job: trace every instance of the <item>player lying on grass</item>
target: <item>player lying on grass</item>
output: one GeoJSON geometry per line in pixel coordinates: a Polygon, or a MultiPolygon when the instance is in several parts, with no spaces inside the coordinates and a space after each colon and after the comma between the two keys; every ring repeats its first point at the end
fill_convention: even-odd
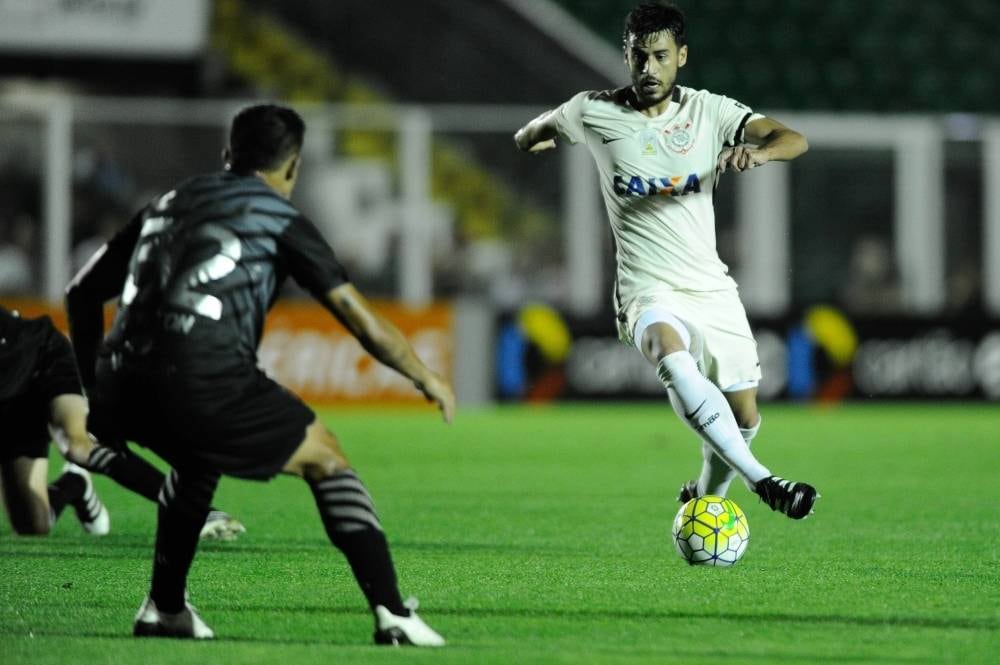
{"type": "Polygon", "coordinates": [[[215,636],[185,600],[186,579],[197,548],[197,535],[221,474],[266,481],[281,473],[299,476],[309,485],[331,543],[345,555],[375,617],[375,643],[438,646],[445,641],[424,623],[401,598],[388,545],[370,495],[334,438],[306,405],[259,370],[257,354],[265,317],[287,275],[292,277],[338,318],[372,356],[404,375],[451,420],[455,404],[451,385],[420,362],[402,334],[375,311],[352,285],[333,252],[312,223],[288,201],[299,174],[304,122],[291,108],[261,104],[241,110],[232,123],[225,171],[193,177],[148,205],[102,248],[75,280],[67,295],[72,337],[83,368],[97,366],[94,404],[116,414],[117,438],[130,439],[154,450],[174,467],[161,493],[151,588],[135,620],[134,635],[206,638],[215,636]],[[114,325],[99,350],[103,303],[120,295],[114,325]]]}
{"type": "Polygon", "coordinates": [[[703,464],[699,479],[683,485],[680,500],[708,494],[725,495],[736,472],[771,508],[797,519],[808,516],[818,495],[812,485],[780,479],[754,457],[749,447],[761,424],[755,396],[761,375],[756,345],[734,281],[716,252],[713,193],[722,172],[740,172],[776,160],[792,160],[807,150],[804,136],[724,96],[676,85],[677,70],[688,61],[684,15],[672,5],[648,2],[638,6],[628,15],[624,37],[624,58],[632,80],[629,87],[600,92],[581,92],[559,107],[536,118],[514,135],[519,148],[533,153],[556,147],[556,139],[586,144],[596,162],[616,248],[617,272],[613,295],[621,341],[640,350],[656,371],[678,416],[703,440],[703,464]]]}
{"type": "MultiPolygon", "coordinates": [[[[3,502],[15,532],[22,535],[46,535],[66,506],[72,506],[85,531],[94,535],[106,535],[111,527],[108,511],[97,496],[87,469],[105,473],[124,486],[155,501],[165,476],[139,457],[111,450],[95,442],[87,430],[88,407],[69,342],[54,326],[48,317],[28,320],[0,306],[0,421],[4,423],[5,433],[0,446],[0,473],[3,502]],[[54,440],[67,461],[59,478],[47,487],[49,446],[50,440],[54,440]]],[[[201,537],[230,539],[244,530],[240,523],[221,511],[216,511],[202,526],[201,537]]]]}

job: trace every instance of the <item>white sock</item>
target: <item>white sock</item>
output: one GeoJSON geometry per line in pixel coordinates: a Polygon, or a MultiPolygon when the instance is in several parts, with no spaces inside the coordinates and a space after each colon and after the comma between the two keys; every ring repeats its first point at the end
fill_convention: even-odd
{"type": "MultiPolygon", "coordinates": [[[[736,474],[722,459],[718,457],[707,443],[702,443],[703,465],[697,485],[698,495],[703,496],[708,494],[720,496],[726,496],[732,481],[736,474]]],[[[740,428],[740,432],[748,448],[759,430],[762,420],[759,416],[757,424],[753,427],[748,429],[740,428]]]]}
{"type": "MultiPolygon", "coordinates": [[[[657,367],[657,372],[662,382],[672,394],[671,402],[679,417],[694,430],[726,466],[738,473],[751,488],[758,481],[771,475],[770,471],[756,460],[743,437],[731,409],[722,392],[699,372],[693,357],[686,350],[669,354],[661,359],[657,367]]],[[[701,489],[701,481],[699,481],[699,494],[701,489]]]]}

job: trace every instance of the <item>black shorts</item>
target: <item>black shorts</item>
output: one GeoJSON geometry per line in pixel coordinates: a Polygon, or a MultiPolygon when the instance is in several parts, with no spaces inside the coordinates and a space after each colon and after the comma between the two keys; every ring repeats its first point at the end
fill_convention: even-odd
{"type": "Polygon", "coordinates": [[[70,343],[61,335],[52,338],[39,353],[33,371],[16,395],[0,402],[0,460],[10,460],[18,457],[47,458],[51,438],[48,429],[51,402],[56,397],[66,394],[82,395],[83,392],[70,343]]]}
{"type": "Polygon", "coordinates": [[[158,370],[112,369],[108,361],[98,363],[97,387],[91,397],[92,412],[100,415],[100,422],[91,424],[99,440],[129,440],[151,449],[177,469],[214,470],[226,475],[255,480],[267,480],[279,473],[293,453],[304,440],[306,429],[315,418],[314,413],[297,397],[255,368],[239,373],[213,377],[181,376],[158,370]]]}
{"type": "Polygon", "coordinates": [[[0,460],[7,461],[18,457],[41,458],[48,458],[50,438],[48,427],[50,409],[48,401],[32,394],[26,394],[0,403],[0,460]]]}

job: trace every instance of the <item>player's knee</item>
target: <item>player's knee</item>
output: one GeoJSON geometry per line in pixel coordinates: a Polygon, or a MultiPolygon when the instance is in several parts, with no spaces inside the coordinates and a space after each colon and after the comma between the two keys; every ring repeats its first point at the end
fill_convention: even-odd
{"type": "Polygon", "coordinates": [[[82,436],[71,437],[68,449],[65,453],[65,457],[70,461],[81,466],[86,467],[90,467],[90,457],[95,447],[94,441],[86,434],[82,436]]]}
{"type": "Polygon", "coordinates": [[[84,467],[95,444],[85,427],[78,423],[49,424],[49,432],[52,439],[61,453],[71,461],[84,467]]]}
{"type": "Polygon", "coordinates": [[[306,441],[293,457],[292,462],[286,470],[309,481],[316,481],[350,467],[349,462],[343,454],[335,436],[324,427],[316,423],[307,430],[306,441]]]}
{"type": "Polygon", "coordinates": [[[678,321],[674,326],[664,322],[657,322],[648,326],[643,333],[640,341],[642,352],[650,362],[657,364],[665,357],[676,352],[689,350],[690,334],[678,321]]]}
{"type": "Polygon", "coordinates": [[[336,472],[348,468],[347,464],[343,463],[335,457],[332,456],[321,459],[317,459],[304,462],[301,466],[301,472],[298,474],[308,481],[315,482],[334,474],[336,472]]]}
{"type": "Polygon", "coordinates": [[[759,414],[755,408],[750,412],[745,412],[738,415],[737,420],[738,426],[742,429],[753,429],[758,423],[760,419],[759,414]]]}
{"type": "Polygon", "coordinates": [[[757,426],[760,421],[760,416],[756,404],[752,403],[738,403],[733,406],[733,412],[738,425],[742,429],[751,429],[757,426]]]}

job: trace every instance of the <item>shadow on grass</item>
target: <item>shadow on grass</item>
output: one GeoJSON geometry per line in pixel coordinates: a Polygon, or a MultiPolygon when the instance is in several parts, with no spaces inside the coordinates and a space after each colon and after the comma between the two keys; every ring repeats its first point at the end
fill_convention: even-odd
{"type": "MultiPolygon", "coordinates": [[[[348,642],[325,639],[291,638],[256,636],[218,636],[213,641],[205,642],[186,641],[195,648],[201,647],[212,649],[214,644],[223,649],[227,645],[241,644],[265,646],[295,646],[336,648],[354,651],[379,650],[386,649],[369,643],[348,642]]],[[[716,651],[703,648],[696,649],[600,648],[592,649],[581,644],[579,649],[587,651],[588,657],[612,656],[619,660],[624,656],[643,659],[652,658],[688,659],[692,662],[722,662],[733,659],[732,650],[728,648],[716,651]]],[[[777,654],[771,652],[764,654],[739,653],[739,662],[758,661],[765,663],[787,662],[794,663],[869,663],[926,663],[926,658],[922,656],[863,656],[855,654],[825,655],[798,653],[777,654]]],[[[120,644],[136,642],[136,638],[126,633],[104,633],[81,631],[55,630],[34,630],[30,638],[81,639],[110,640],[120,644]]],[[[452,641],[446,648],[448,653],[468,653],[470,662],[474,662],[477,654],[485,655],[491,651],[503,651],[507,647],[496,644],[464,644],[452,641]]],[[[30,639],[22,632],[0,625],[0,636],[20,637],[30,639]]],[[[541,649],[533,656],[544,656],[549,650],[541,649]]],[[[169,641],[175,645],[179,641],[169,641]]]]}
{"type": "MultiPolygon", "coordinates": [[[[31,558],[70,558],[127,559],[152,555],[154,544],[150,539],[117,539],[112,542],[33,538],[29,539],[17,539],[0,544],[0,554],[31,558]]],[[[499,554],[515,552],[558,554],[577,554],[584,549],[565,546],[550,546],[527,543],[521,544],[427,541],[393,541],[392,546],[395,551],[413,550],[426,552],[463,553],[493,552],[499,554]]],[[[336,551],[328,542],[321,540],[290,542],[286,540],[252,544],[241,542],[202,541],[199,545],[199,553],[272,555],[289,554],[310,554],[336,551]]]]}
{"type": "Polygon", "coordinates": [[[437,608],[432,611],[436,615],[473,616],[517,618],[557,618],[589,620],[625,620],[641,622],[651,620],[688,620],[743,621],[762,623],[804,623],[875,627],[903,627],[995,631],[1000,629],[1000,621],[989,619],[964,619],[960,618],[942,619],[926,617],[890,616],[874,617],[844,615],[756,613],[722,613],[658,610],[531,609],[522,610],[473,608],[466,609],[437,608]]]}
{"type": "MultiPolygon", "coordinates": [[[[434,616],[443,616],[516,619],[543,619],[597,621],[628,621],[640,624],[652,621],[679,621],[702,620],[784,624],[809,624],[846,626],[919,628],[949,630],[994,631],[1000,630],[1000,621],[986,618],[940,618],[892,615],[888,616],[858,616],[835,614],[740,613],[736,612],[720,613],[662,610],[621,610],[537,608],[527,609],[434,607],[429,612],[434,616]]],[[[219,603],[199,597],[197,605],[206,612],[280,614],[321,614],[368,617],[370,613],[363,605],[335,606],[321,603],[288,605],[255,603],[219,603]]],[[[88,609],[103,610],[120,608],[121,604],[109,602],[82,601],[73,603],[76,609],[88,609]]],[[[35,602],[35,606],[63,607],[62,603],[35,602]]],[[[5,633],[0,625],[0,635],[5,633]]]]}

